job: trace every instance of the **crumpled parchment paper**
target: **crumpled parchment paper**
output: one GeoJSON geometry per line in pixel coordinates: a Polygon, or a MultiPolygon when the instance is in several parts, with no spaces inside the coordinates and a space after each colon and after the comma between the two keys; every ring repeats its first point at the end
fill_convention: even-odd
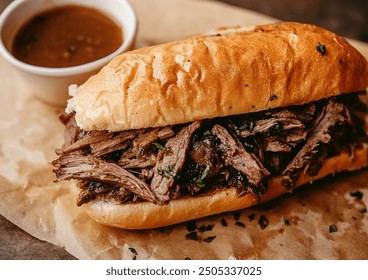
{"type": "MultiPolygon", "coordinates": [[[[18,78],[17,73],[4,60],[0,59],[0,163],[0,214],[35,237],[63,247],[78,259],[294,259],[368,259],[368,215],[366,211],[368,203],[368,170],[338,175],[307,186],[269,203],[237,212],[227,213],[165,228],[152,230],[132,231],[111,228],[95,223],[76,204],[74,182],[53,183],[55,179],[50,162],[57,157],[53,151],[63,143],[63,127],[57,116],[64,110],[41,102],[27,91],[27,86],[18,78]],[[362,194],[362,198],[356,198],[357,194],[362,194]]],[[[209,31],[221,26],[252,25],[270,22],[275,20],[256,13],[212,2],[181,0],[132,0],[140,21],[136,47],[141,47],[173,40],[197,33],[209,31]]],[[[368,47],[365,43],[353,42],[368,57],[368,47]]]]}

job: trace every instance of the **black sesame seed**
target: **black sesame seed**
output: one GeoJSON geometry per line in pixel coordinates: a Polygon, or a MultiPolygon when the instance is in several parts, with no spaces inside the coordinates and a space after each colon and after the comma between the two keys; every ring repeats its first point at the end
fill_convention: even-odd
{"type": "Polygon", "coordinates": [[[358,190],[359,191],[351,192],[350,191],[350,195],[353,197],[359,199],[357,200],[361,200],[363,197],[363,193],[358,190]]]}
{"type": "Polygon", "coordinates": [[[202,233],[206,231],[210,231],[212,230],[214,226],[213,224],[208,224],[210,225],[203,225],[198,228],[198,231],[202,233]]]}
{"type": "Polygon", "coordinates": [[[245,228],[246,226],[244,223],[237,221],[236,220],[235,225],[236,225],[240,227],[241,227],[245,228]]]}
{"type": "Polygon", "coordinates": [[[248,219],[249,221],[253,221],[256,215],[257,214],[251,213],[253,214],[248,215],[248,219]]]}
{"type": "Polygon", "coordinates": [[[138,255],[137,250],[136,252],[135,248],[129,247],[129,250],[134,254],[132,255],[136,255],[134,256],[138,255]]]}
{"type": "Polygon", "coordinates": [[[194,231],[192,232],[191,232],[185,235],[186,239],[191,240],[199,240],[199,238],[197,234],[198,233],[194,231]]]}
{"type": "Polygon", "coordinates": [[[332,224],[329,226],[329,233],[332,233],[337,232],[337,228],[336,225],[332,224]]]}
{"type": "Polygon", "coordinates": [[[186,222],[186,227],[188,231],[193,231],[197,229],[196,221],[192,220],[194,221],[190,221],[186,222]]]}
{"type": "Polygon", "coordinates": [[[203,241],[209,243],[210,243],[217,237],[215,236],[210,236],[206,237],[203,241]]]}
{"type": "Polygon", "coordinates": [[[264,229],[268,226],[269,222],[267,218],[263,215],[261,215],[258,221],[258,225],[259,224],[261,229],[263,230],[264,229]]]}
{"type": "Polygon", "coordinates": [[[241,215],[241,212],[238,211],[233,213],[234,217],[235,220],[239,220],[241,215]]]}
{"type": "Polygon", "coordinates": [[[204,242],[210,243],[217,237],[215,236],[210,236],[206,238],[205,237],[204,242]]]}

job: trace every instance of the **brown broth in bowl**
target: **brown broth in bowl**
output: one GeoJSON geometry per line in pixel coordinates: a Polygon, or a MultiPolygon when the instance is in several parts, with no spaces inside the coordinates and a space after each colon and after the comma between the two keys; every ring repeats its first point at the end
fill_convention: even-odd
{"type": "Polygon", "coordinates": [[[112,20],[97,10],[85,7],[73,5],[68,5],[52,9],[35,16],[24,24],[20,29],[16,35],[13,43],[12,50],[13,55],[18,59],[26,63],[38,66],[49,67],[67,67],[79,65],[94,61],[110,54],[119,48],[123,41],[122,29],[112,20]]]}

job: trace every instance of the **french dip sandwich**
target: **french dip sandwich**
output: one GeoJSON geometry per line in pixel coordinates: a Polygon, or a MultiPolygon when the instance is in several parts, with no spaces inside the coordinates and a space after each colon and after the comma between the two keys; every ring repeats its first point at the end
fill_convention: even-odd
{"type": "Polygon", "coordinates": [[[368,82],[368,64],[366,59],[342,37],[313,25],[286,22],[253,27],[249,29],[242,28],[195,36],[178,41],[128,52],[117,57],[83,85],[70,87],[71,97],[62,120],[66,126],[64,146],[57,150],[58,158],[53,161],[57,180],[76,180],[79,191],[77,205],[84,207],[88,214],[97,221],[106,225],[129,229],[144,229],[161,227],[228,211],[238,210],[271,200],[298,187],[337,172],[356,170],[368,166],[368,115],[365,101],[368,82]]]}

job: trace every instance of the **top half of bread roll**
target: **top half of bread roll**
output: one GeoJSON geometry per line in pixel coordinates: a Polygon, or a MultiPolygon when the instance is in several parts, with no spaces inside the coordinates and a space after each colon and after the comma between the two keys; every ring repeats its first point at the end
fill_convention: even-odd
{"type": "Polygon", "coordinates": [[[223,116],[248,113],[292,105],[298,105],[341,94],[365,90],[368,85],[368,64],[365,58],[343,38],[329,31],[313,25],[289,22],[258,26],[245,30],[241,28],[216,32],[212,34],[194,36],[181,40],[128,52],[116,57],[97,74],[80,86],[70,86],[70,93],[72,97],[68,102],[66,111],[75,113],[78,126],[85,130],[103,130],[116,131],[170,125],[223,116]]]}

